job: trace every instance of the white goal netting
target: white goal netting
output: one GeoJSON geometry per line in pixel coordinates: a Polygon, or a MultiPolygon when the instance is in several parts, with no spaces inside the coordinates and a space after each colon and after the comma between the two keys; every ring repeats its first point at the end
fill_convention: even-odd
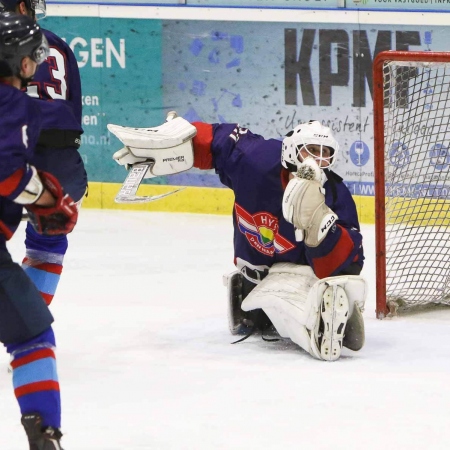
{"type": "Polygon", "coordinates": [[[450,63],[410,62],[389,61],[384,63],[384,163],[385,175],[386,303],[394,302],[402,308],[433,303],[450,304],[450,63]]]}

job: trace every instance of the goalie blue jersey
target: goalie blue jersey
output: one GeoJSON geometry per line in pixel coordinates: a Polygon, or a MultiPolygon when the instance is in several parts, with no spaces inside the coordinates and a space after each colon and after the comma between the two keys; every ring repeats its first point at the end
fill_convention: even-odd
{"type": "Polygon", "coordinates": [[[32,173],[31,168],[27,165],[33,154],[40,130],[40,116],[32,100],[24,93],[14,87],[0,82],[0,158],[2,162],[0,166],[0,242],[11,238],[21,220],[22,206],[11,201],[20,194],[31,179],[32,173]]]}
{"type": "Polygon", "coordinates": [[[282,201],[289,174],[281,165],[282,141],[265,138],[235,124],[216,124],[194,123],[198,131],[194,141],[194,166],[201,169],[209,169],[214,168],[222,183],[234,191],[235,201],[233,214],[235,263],[239,266],[238,259],[256,266],[271,266],[278,262],[288,262],[311,266],[319,278],[345,273],[350,265],[362,268],[364,258],[359,223],[355,203],[348,189],[339,176],[330,170],[326,171],[328,180],[324,183],[326,204],[340,217],[319,246],[313,248],[295,240],[295,227],[284,219],[282,212],[282,201]]]}

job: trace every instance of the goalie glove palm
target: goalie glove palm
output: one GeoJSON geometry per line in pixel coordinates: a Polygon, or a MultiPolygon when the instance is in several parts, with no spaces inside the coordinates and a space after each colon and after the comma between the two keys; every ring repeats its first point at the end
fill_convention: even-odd
{"type": "Polygon", "coordinates": [[[38,234],[49,235],[58,235],[71,233],[77,221],[78,214],[78,210],[77,206],[70,196],[64,193],[63,189],[57,179],[50,173],[39,171],[39,176],[45,189],[49,191],[55,199],[55,205],[50,207],[46,207],[33,204],[26,205],[29,217],[29,221],[38,234]]]}
{"type": "Polygon", "coordinates": [[[323,193],[321,184],[317,181],[306,180],[294,177],[287,185],[283,198],[282,210],[284,218],[298,229],[304,231],[305,239],[304,237],[305,244],[311,247],[316,247],[321,243],[338,217],[325,203],[325,198],[323,193]]]}

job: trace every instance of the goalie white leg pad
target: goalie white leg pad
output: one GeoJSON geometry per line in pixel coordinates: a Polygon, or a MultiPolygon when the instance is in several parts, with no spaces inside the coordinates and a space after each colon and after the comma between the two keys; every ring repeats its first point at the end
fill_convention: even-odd
{"type": "Polygon", "coordinates": [[[272,307],[274,308],[263,308],[264,311],[271,321],[280,336],[284,338],[288,338],[293,342],[309,353],[314,357],[318,359],[323,359],[317,345],[312,333],[307,329],[305,325],[300,322],[301,318],[288,313],[281,308],[272,307]]]}
{"type": "Polygon", "coordinates": [[[246,298],[242,304],[242,310],[247,311],[261,308],[270,319],[281,337],[288,338],[318,359],[322,359],[320,352],[310,330],[314,328],[320,314],[320,299],[310,295],[311,290],[318,280],[311,268],[307,266],[303,266],[290,263],[276,263],[270,268],[269,273],[246,298]],[[312,323],[309,331],[306,325],[312,323]]]}
{"type": "Polygon", "coordinates": [[[357,303],[354,303],[353,313],[352,313],[347,322],[347,324],[343,342],[343,346],[350,349],[354,351],[360,350],[363,346],[365,342],[365,335],[364,322],[361,310],[357,303]]]}
{"type": "Polygon", "coordinates": [[[340,358],[342,348],[345,329],[349,314],[349,302],[344,289],[337,284],[332,286],[328,286],[323,295],[321,306],[321,320],[318,324],[318,330],[316,331],[322,358],[328,361],[334,361],[340,358]]]}
{"type": "Polygon", "coordinates": [[[359,350],[363,347],[365,340],[365,336],[364,323],[362,313],[364,309],[368,288],[366,280],[360,276],[345,275],[345,276],[330,277],[319,280],[314,287],[317,296],[323,295],[328,286],[340,286],[344,291],[347,297],[349,306],[349,313],[343,341],[343,346],[355,351],[359,350]]]}
{"type": "Polygon", "coordinates": [[[268,276],[249,294],[242,304],[242,310],[247,311],[262,308],[272,322],[281,337],[289,338],[317,359],[332,361],[339,358],[343,344],[354,350],[359,350],[364,342],[364,330],[361,312],[363,310],[367,291],[366,281],[361,276],[347,276],[329,277],[319,281],[309,266],[301,266],[289,263],[277,263],[270,268],[268,276]],[[347,319],[355,313],[357,318],[358,326],[346,331],[347,319]],[[350,345],[346,345],[347,337],[345,333],[350,331],[349,338],[350,345]],[[324,326],[320,327],[322,317],[324,326]]]}

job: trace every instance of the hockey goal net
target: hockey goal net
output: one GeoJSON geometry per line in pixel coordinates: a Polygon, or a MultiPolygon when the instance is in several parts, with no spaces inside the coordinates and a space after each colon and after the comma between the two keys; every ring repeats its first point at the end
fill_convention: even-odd
{"type": "Polygon", "coordinates": [[[407,52],[387,51],[377,55],[373,65],[374,98],[374,148],[375,168],[377,317],[381,318],[405,309],[432,304],[450,304],[450,52],[407,52]]]}

